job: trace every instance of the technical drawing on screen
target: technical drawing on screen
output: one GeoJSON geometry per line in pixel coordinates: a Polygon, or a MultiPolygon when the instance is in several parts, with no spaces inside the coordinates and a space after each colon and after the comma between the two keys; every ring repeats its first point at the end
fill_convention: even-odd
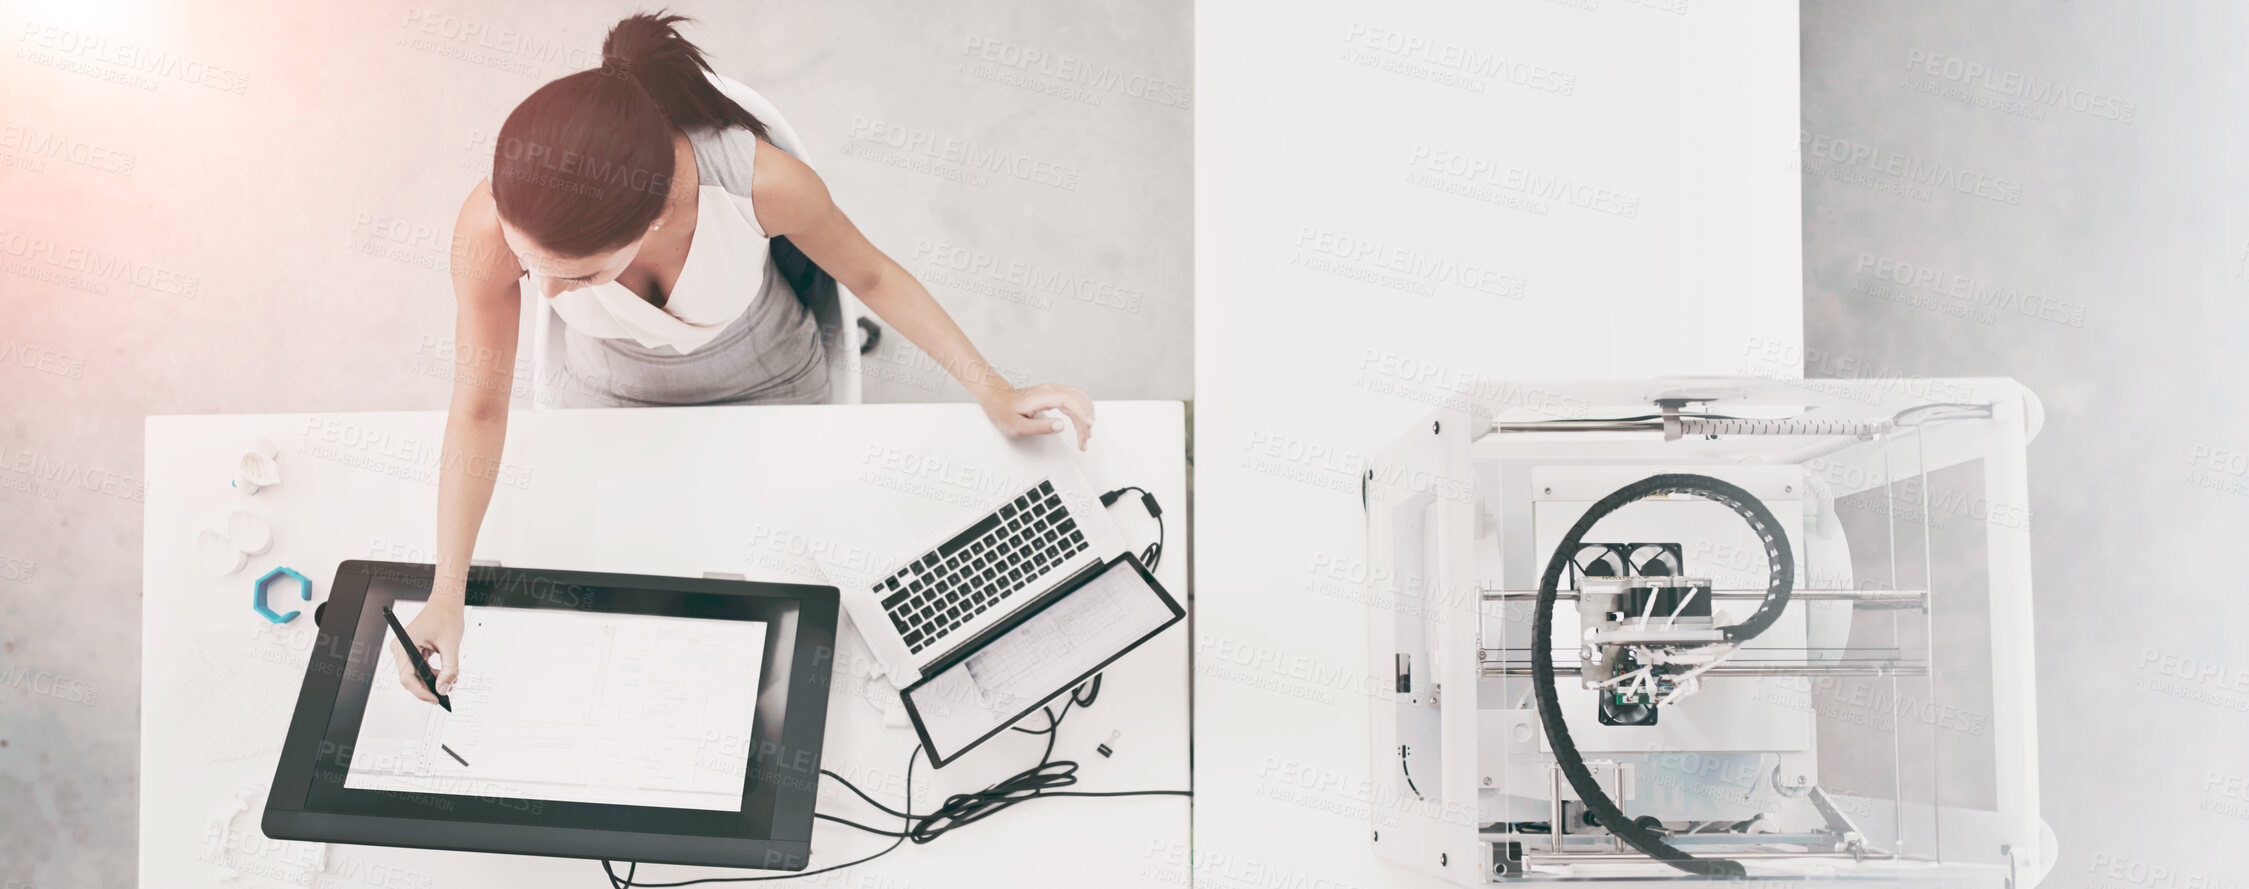
{"type": "Polygon", "coordinates": [[[2038,811],[2026,447],[2043,421],[2039,401],[2012,380],[1808,380],[1686,378],[1635,382],[1519,382],[1474,384],[1369,458],[1363,478],[1371,612],[1369,667],[1388,679],[1372,698],[1370,753],[1378,805],[1371,840],[1382,857],[1467,885],[1529,879],[1846,876],[1913,885],[2032,887],[2051,869],[2057,849],[2038,811]]]}

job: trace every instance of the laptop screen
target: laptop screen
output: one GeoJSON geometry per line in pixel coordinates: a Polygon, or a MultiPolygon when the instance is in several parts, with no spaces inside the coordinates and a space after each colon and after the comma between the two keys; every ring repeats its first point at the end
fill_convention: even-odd
{"type": "Polygon", "coordinates": [[[1140,568],[1137,560],[1127,556],[1111,562],[1077,588],[1051,602],[975,652],[907,689],[903,696],[934,763],[941,766],[1084,681],[1109,663],[1183,617],[1184,611],[1140,568]]]}

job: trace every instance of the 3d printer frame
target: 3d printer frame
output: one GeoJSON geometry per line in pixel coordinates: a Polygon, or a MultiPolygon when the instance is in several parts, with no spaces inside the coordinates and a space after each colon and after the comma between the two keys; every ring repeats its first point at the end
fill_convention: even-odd
{"type": "MultiPolygon", "coordinates": [[[[1552,877],[1637,879],[1702,874],[1883,876],[2029,889],[2051,868],[2056,849],[2039,813],[2026,450],[2044,418],[2037,398],[2011,379],[1815,380],[1696,378],[1671,381],[1474,383],[1370,458],[1363,474],[1370,592],[1369,668],[1393,679],[1371,701],[1370,767],[1377,782],[1372,838],[1380,856],[1463,885],[1552,877]],[[1887,765],[1832,761],[1830,771],[1853,772],[1851,795],[1823,784],[1819,752],[1838,743],[1832,696],[1806,693],[1818,683],[1850,683],[1889,705],[1887,765]],[[1663,473],[1732,491],[1691,508],[1675,484],[1593,523],[1585,539],[1659,566],[1590,572],[1556,549],[1566,529],[1604,496],[1663,473]],[[1980,489],[1943,507],[1977,532],[1971,584],[1956,560],[1936,564],[1931,475],[1957,467],[1980,489]],[[1962,685],[1980,690],[1976,734],[1953,732],[1902,710],[1958,694],[1962,685]],[[1948,799],[1939,758],[1987,742],[1972,758],[1990,787],[1948,799]],[[1847,540],[1836,503],[1871,504],[1881,515],[1847,540]],[[1539,690],[1532,627],[1550,620],[1549,692],[1539,690]],[[1978,650],[1959,655],[1946,622],[1980,625],[1978,650]],[[1753,639],[1727,639],[1751,607],[1771,626],[1753,639]],[[1727,765],[1722,777],[1677,768],[1683,757],[1727,765]],[[1738,524],[1750,500],[1776,528],[1738,524]],[[1572,562],[1543,604],[1539,587],[1565,561],[1572,562]],[[1545,696],[1554,694],[1556,719],[1541,720],[1545,696]]],[[[1880,760],[1880,733],[1856,732],[1844,759],[1880,760]]]]}

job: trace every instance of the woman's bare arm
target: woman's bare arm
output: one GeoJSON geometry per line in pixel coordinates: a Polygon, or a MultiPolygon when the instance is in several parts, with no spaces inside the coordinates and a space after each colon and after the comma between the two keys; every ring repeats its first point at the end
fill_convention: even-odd
{"type": "MultiPolygon", "coordinates": [[[[453,388],[440,455],[435,576],[426,607],[407,629],[425,653],[436,653],[442,662],[438,672],[439,692],[449,691],[458,674],[465,584],[478,533],[493,493],[505,439],[519,328],[521,267],[504,242],[488,183],[481,183],[464,203],[457,219],[451,252],[451,278],[456,297],[453,388]]],[[[401,681],[419,697],[435,703],[403,656],[398,658],[401,681]]]]}
{"type": "Polygon", "coordinates": [[[918,279],[872,244],[835,204],[824,183],[810,167],[782,151],[762,145],[755,158],[753,201],[759,223],[770,236],[788,236],[806,255],[859,297],[870,309],[934,359],[975,397],[996,426],[1015,436],[1062,432],[1061,421],[1038,414],[1057,409],[1075,421],[1081,449],[1092,432],[1093,405],[1086,393],[1073,387],[1049,384],[1018,390],[995,371],[918,279]]]}

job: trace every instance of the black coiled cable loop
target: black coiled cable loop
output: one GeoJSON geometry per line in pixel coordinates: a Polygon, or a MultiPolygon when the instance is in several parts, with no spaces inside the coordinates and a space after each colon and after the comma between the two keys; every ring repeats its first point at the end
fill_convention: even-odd
{"type": "Polygon", "coordinates": [[[1789,602],[1794,579],[1793,553],[1780,523],[1763,503],[1739,486],[1705,475],[1675,473],[1655,475],[1621,488],[1596,502],[1570,529],[1557,546],[1542,575],[1532,629],[1532,673],[1540,717],[1560,770],[1598,823],[1638,851],[1681,870],[1705,876],[1746,876],[1746,868],[1735,860],[1695,857],[1666,842],[1658,833],[1629,819],[1589,771],[1563,719],[1553,662],[1553,615],[1562,575],[1588,532],[1602,519],[1628,505],[1651,497],[1678,494],[1690,495],[1725,505],[1746,520],[1766,551],[1770,572],[1767,594],[1755,612],[1740,623],[1720,628],[1725,640],[1736,645],[1758,636],[1776,621],[1789,602]]]}

